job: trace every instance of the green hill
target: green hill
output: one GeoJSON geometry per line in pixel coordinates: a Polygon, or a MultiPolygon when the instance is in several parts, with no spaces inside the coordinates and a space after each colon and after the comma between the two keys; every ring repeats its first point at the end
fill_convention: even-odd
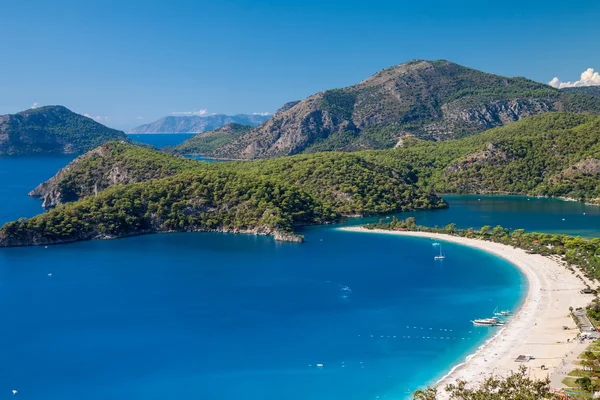
{"type": "Polygon", "coordinates": [[[444,201],[432,193],[507,193],[570,197],[592,202],[600,202],[600,117],[571,113],[547,113],[524,119],[504,127],[495,128],[466,138],[436,142],[407,137],[400,148],[350,153],[330,152],[244,162],[207,163],[179,157],[142,147],[121,143],[108,143],[78,158],[47,182],[36,188],[32,194],[44,198],[46,206],[58,206],[47,213],[31,219],[8,224],[0,230],[0,246],[38,244],[155,232],[209,230],[273,234],[287,239],[297,224],[334,222],[344,215],[370,215],[417,209],[428,210],[447,206],[444,201]]]}
{"type": "Polygon", "coordinates": [[[428,190],[416,187],[410,172],[373,163],[353,154],[339,153],[319,154],[252,162],[207,163],[178,157],[146,148],[122,143],[109,143],[85,154],[60,171],[55,177],[36,188],[31,194],[44,198],[46,206],[55,208],[34,218],[5,225],[0,231],[0,246],[44,244],[157,232],[180,231],[216,231],[249,232],[274,235],[280,239],[295,239],[291,235],[296,225],[336,221],[343,215],[366,215],[408,210],[447,207],[446,203],[428,190]]]}
{"type": "Polygon", "coordinates": [[[435,143],[412,139],[405,141],[404,148],[363,153],[367,159],[395,168],[410,166],[419,178],[419,185],[440,193],[509,193],[567,197],[594,202],[598,202],[600,197],[600,117],[568,113],[549,113],[531,117],[504,127],[494,129],[466,138],[435,143]]]}
{"type": "Polygon", "coordinates": [[[129,140],[123,132],[109,128],[87,117],[74,113],[62,106],[48,106],[28,110],[12,115],[0,115],[0,155],[32,154],[45,153],[82,153],[110,141],[119,140],[128,142],[129,140]]]}
{"type": "Polygon", "coordinates": [[[254,128],[248,125],[243,125],[235,123],[230,123],[218,129],[211,131],[198,134],[186,140],[179,145],[164,150],[178,154],[211,155],[214,151],[214,150],[230,143],[235,139],[240,137],[254,128]]]}

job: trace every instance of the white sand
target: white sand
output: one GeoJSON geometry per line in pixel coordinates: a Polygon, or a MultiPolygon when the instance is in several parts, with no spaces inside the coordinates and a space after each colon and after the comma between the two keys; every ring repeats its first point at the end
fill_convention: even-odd
{"type": "Polygon", "coordinates": [[[584,307],[593,299],[592,295],[579,294],[585,286],[580,278],[555,261],[540,255],[528,254],[523,250],[500,244],[486,241],[425,232],[408,232],[377,230],[368,230],[358,227],[349,227],[342,230],[431,238],[475,247],[504,258],[519,268],[528,280],[528,294],[521,308],[505,327],[498,328],[498,334],[481,346],[477,352],[455,367],[451,372],[438,382],[438,388],[443,389],[446,385],[460,379],[475,385],[492,374],[505,375],[517,370],[522,363],[514,362],[517,355],[532,355],[535,359],[523,364],[530,369],[531,377],[542,378],[550,375],[552,388],[558,388],[566,370],[572,369],[571,363],[574,357],[585,349],[586,345],[581,345],[578,340],[574,340],[579,331],[569,314],[569,307],[584,307]],[[564,330],[562,326],[568,326],[570,330],[564,330]],[[540,369],[543,364],[548,370],[540,369]]]}

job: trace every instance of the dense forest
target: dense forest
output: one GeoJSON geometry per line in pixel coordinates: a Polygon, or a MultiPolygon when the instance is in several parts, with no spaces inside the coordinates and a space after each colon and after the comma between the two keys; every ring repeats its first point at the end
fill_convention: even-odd
{"type": "Polygon", "coordinates": [[[388,167],[371,163],[355,155],[343,153],[331,153],[254,162],[208,163],[183,158],[124,143],[109,143],[76,160],[32,193],[44,197],[47,205],[58,205],[49,211],[36,217],[7,224],[0,230],[0,246],[58,243],[106,237],[118,237],[145,233],[175,231],[213,231],[250,232],[275,235],[278,239],[295,239],[292,235],[295,225],[335,222],[345,215],[365,215],[417,209],[431,209],[448,206],[443,200],[428,190],[416,187],[410,176],[388,167]]]}
{"type": "MultiPolygon", "coordinates": [[[[62,203],[76,202],[68,207],[57,207],[49,215],[7,226],[0,233],[6,238],[16,232],[15,227],[33,233],[32,225],[42,221],[70,232],[67,209],[76,214],[78,220],[88,221],[85,230],[80,223],[72,234],[105,232],[104,224],[97,217],[91,218],[89,202],[104,201],[100,207],[109,215],[120,215],[127,220],[133,212],[138,219],[121,232],[119,223],[107,236],[146,231],[223,229],[228,230],[247,230],[251,227],[265,226],[259,218],[246,219],[240,224],[231,224],[231,213],[240,214],[239,207],[249,208],[257,212],[266,210],[263,200],[251,204],[245,203],[245,185],[261,185],[265,182],[298,192],[298,196],[308,199],[311,210],[302,209],[303,215],[313,215],[309,218],[294,218],[296,211],[287,204],[279,205],[281,221],[268,228],[289,232],[296,223],[319,223],[337,220],[342,216],[380,214],[416,209],[433,209],[448,206],[436,193],[507,193],[561,196],[596,202],[600,197],[600,117],[568,113],[546,113],[466,138],[439,142],[430,142],[408,137],[399,149],[348,153],[332,152],[300,155],[247,162],[241,161],[218,163],[201,162],[134,145],[117,142],[108,143],[78,158],[52,178],[35,189],[31,194],[43,198],[45,206],[53,207],[62,203]],[[228,195],[228,205],[219,203],[209,208],[216,219],[207,225],[201,220],[190,220],[172,209],[184,204],[206,203],[207,199],[197,198],[198,192],[177,192],[168,185],[184,177],[191,183],[196,176],[202,177],[202,183],[211,177],[218,180],[227,175],[242,186],[230,189],[238,195],[228,195]],[[138,191],[143,198],[152,198],[159,193],[165,197],[165,205],[158,222],[148,225],[148,220],[139,220],[141,209],[146,214],[145,202],[140,209],[120,208],[119,196],[132,194],[130,190],[138,191]]],[[[273,194],[265,194],[267,203],[273,194]]]]}
{"type": "Polygon", "coordinates": [[[305,192],[291,186],[260,178],[249,180],[246,175],[223,171],[204,170],[200,171],[188,171],[171,177],[133,184],[115,186],[96,196],[89,196],[79,201],[61,205],[39,216],[6,224],[0,231],[0,246],[31,245],[51,244],[98,238],[108,238],[155,232],[184,231],[213,231],[250,232],[285,236],[292,239],[293,225],[321,223],[337,219],[339,214],[305,192]]]}
{"type": "Polygon", "coordinates": [[[467,138],[438,142],[424,141],[408,137],[399,149],[358,153],[368,160],[395,168],[410,168],[419,179],[418,185],[440,193],[506,193],[566,197],[598,203],[600,196],[600,118],[595,116],[569,113],[548,113],[527,118],[504,127],[495,128],[467,138]]]}

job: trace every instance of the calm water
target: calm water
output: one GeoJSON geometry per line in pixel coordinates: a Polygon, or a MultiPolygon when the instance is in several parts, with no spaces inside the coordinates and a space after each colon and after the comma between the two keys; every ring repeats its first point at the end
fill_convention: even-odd
{"type": "Polygon", "coordinates": [[[173,146],[177,145],[181,143],[185,140],[191,137],[195,136],[195,134],[128,134],[128,136],[131,140],[142,143],[149,144],[157,148],[163,148],[169,146],[173,146]]]}
{"type": "MultiPolygon", "coordinates": [[[[408,391],[439,377],[483,342],[490,331],[471,327],[470,319],[490,314],[494,307],[516,308],[525,290],[522,275],[506,262],[481,251],[444,243],[447,260],[433,262],[436,251],[429,240],[337,231],[332,227],[313,227],[303,230],[307,240],[305,244],[277,244],[271,238],[220,234],[169,234],[37,248],[0,249],[0,314],[5,322],[0,332],[0,394],[18,388],[21,398],[32,399],[260,399],[403,399],[408,391]]],[[[569,229],[584,234],[596,233],[600,224],[598,208],[557,201],[513,197],[449,196],[451,210],[415,214],[419,223],[441,225],[453,221],[464,227],[498,223],[540,230],[569,229]]],[[[0,158],[1,195],[0,214],[1,222],[38,213],[40,204],[25,194],[70,159],[63,157],[0,158]]]]}

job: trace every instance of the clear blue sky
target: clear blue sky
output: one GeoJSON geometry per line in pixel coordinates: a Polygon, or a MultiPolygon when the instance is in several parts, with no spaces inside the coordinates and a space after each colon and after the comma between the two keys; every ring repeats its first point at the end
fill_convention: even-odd
{"type": "Polygon", "coordinates": [[[510,76],[523,76],[546,83],[556,76],[563,80],[577,80],[581,72],[588,68],[600,69],[600,1],[527,1],[508,2],[484,1],[387,1],[317,0],[275,1],[225,0],[218,1],[96,0],[1,0],[0,5],[0,114],[16,112],[28,108],[33,104],[62,104],[77,112],[109,118],[102,123],[119,128],[128,128],[172,113],[207,109],[209,113],[232,113],[273,112],[284,102],[303,98],[321,90],[353,84],[384,68],[412,59],[445,59],[489,72],[510,76]]]}

